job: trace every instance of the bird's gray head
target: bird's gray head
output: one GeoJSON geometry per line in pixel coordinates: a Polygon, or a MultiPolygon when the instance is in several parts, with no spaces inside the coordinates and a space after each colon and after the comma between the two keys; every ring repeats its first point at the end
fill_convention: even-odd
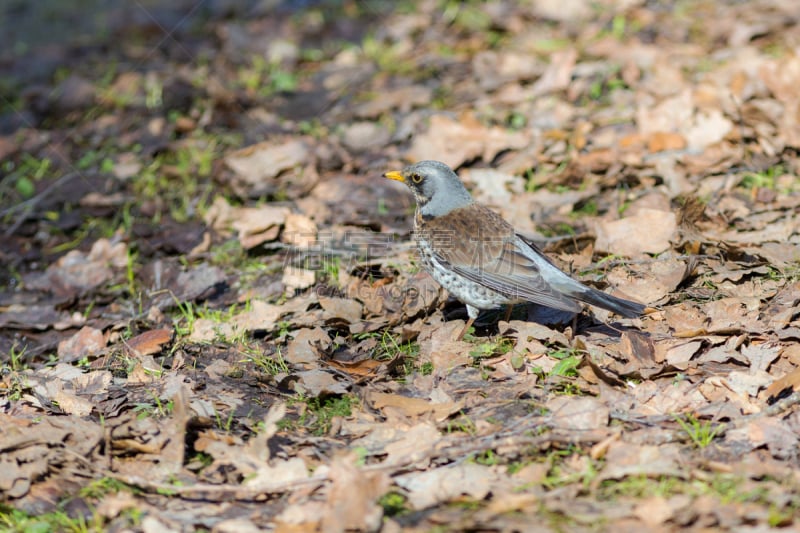
{"type": "Polygon", "coordinates": [[[421,213],[426,216],[438,216],[446,214],[454,209],[467,206],[474,201],[456,174],[445,164],[437,161],[427,160],[406,167],[399,171],[385,172],[384,177],[405,183],[412,190],[421,213]]]}

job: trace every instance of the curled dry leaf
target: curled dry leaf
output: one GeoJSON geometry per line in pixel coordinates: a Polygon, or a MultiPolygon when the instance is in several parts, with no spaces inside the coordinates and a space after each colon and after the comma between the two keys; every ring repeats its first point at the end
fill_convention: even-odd
{"type": "Polygon", "coordinates": [[[163,348],[165,344],[169,343],[172,339],[173,331],[165,328],[146,331],[126,341],[126,346],[130,353],[135,354],[140,356],[145,355],[153,355],[159,353],[163,348]]]}
{"type": "Polygon", "coordinates": [[[276,240],[280,234],[280,230],[290,212],[289,208],[271,206],[270,205],[254,208],[236,208],[232,213],[231,227],[237,232],[243,248],[250,249],[264,243],[276,240]]]}

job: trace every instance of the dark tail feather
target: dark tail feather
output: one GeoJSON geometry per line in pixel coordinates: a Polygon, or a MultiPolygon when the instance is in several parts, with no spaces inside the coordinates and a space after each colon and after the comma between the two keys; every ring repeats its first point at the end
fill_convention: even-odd
{"type": "Polygon", "coordinates": [[[580,294],[574,295],[575,298],[585,303],[608,310],[627,318],[634,318],[642,315],[646,308],[646,306],[640,303],[624,299],[587,287],[587,291],[580,294]]]}

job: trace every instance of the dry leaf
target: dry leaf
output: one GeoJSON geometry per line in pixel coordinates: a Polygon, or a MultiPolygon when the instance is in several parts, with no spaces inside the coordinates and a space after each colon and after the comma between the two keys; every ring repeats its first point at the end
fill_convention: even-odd
{"type": "Polygon", "coordinates": [[[646,253],[655,254],[666,251],[670,246],[670,241],[673,237],[677,229],[677,220],[674,213],[650,209],[640,209],[635,215],[616,221],[598,220],[595,225],[595,231],[597,235],[595,246],[596,250],[629,257],[646,253]]]}

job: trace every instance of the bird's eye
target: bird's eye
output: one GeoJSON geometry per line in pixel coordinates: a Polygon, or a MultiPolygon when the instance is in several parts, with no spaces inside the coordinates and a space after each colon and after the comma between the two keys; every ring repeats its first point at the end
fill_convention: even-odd
{"type": "Polygon", "coordinates": [[[423,180],[422,176],[419,174],[413,173],[410,177],[413,183],[418,184],[423,180]]]}

